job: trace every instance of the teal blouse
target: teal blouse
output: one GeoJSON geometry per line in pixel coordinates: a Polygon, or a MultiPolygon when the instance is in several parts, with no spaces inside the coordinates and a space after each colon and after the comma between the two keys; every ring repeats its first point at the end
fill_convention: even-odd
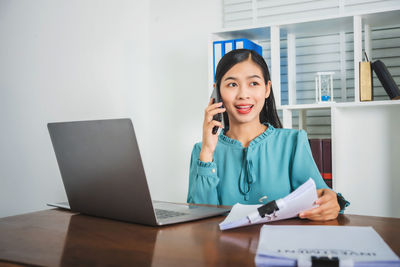
{"type": "Polygon", "coordinates": [[[195,143],[191,157],[187,203],[226,205],[233,205],[237,203],[246,204],[259,204],[260,197],[267,196],[267,202],[284,197],[293,191],[311,177],[315,182],[318,189],[329,188],[322,178],[313,158],[306,132],[301,130],[275,128],[269,124],[267,130],[250,142],[248,147],[244,148],[240,142],[226,136],[224,131],[221,131],[213,157],[213,161],[206,163],[199,160],[201,148],[201,143],[195,143]]]}

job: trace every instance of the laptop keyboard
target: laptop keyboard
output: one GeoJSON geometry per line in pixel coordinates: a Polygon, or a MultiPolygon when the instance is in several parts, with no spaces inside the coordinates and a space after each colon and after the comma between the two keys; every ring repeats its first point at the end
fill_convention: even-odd
{"type": "Polygon", "coordinates": [[[188,214],[174,211],[159,209],[155,209],[156,215],[156,216],[158,219],[162,219],[174,217],[185,215],[187,215],[188,214]]]}

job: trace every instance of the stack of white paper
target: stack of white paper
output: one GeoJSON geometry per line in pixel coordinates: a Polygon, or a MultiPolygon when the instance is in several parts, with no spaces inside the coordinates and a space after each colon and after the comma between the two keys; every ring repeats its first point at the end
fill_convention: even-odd
{"type": "Polygon", "coordinates": [[[280,226],[264,225],[261,230],[257,252],[255,260],[257,266],[312,266],[311,256],[324,257],[337,257],[339,260],[339,266],[400,266],[400,260],[372,227],[340,226],[280,226]]]}
{"type": "Polygon", "coordinates": [[[253,214],[258,215],[257,207],[258,208],[263,205],[243,205],[238,203],[234,205],[229,215],[225,219],[224,221],[219,224],[220,229],[223,230],[255,224],[263,223],[297,217],[299,213],[310,209],[316,207],[315,202],[317,198],[316,186],[314,181],[311,177],[310,179],[290,194],[285,197],[285,198],[277,200],[277,202],[279,209],[275,214],[275,216],[267,216],[258,220],[253,220],[253,214]]]}

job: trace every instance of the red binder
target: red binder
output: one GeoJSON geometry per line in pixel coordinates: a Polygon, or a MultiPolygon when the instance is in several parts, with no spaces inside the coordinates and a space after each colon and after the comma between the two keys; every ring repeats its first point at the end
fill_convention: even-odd
{"type": "Polygon", "coordinates": [[[323,154],[323,174],[322,176],[324,180],[331,189],[332,187],[332,160],[331,143],[331,139],[324,139],[322,140],[323,154]]]}

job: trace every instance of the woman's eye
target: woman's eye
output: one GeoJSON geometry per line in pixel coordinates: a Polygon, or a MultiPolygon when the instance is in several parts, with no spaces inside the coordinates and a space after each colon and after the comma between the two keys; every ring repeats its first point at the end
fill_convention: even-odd
{"type": "Polygon", "coordinates": [[[230,83],[229,82],[228,87],[235,87],[236,85],[236,83],[230,83]]]}
{"type": "Polygon", "coordinates": [[[257,82],[252,82],[250,83],[252,86],[256,86],[260,84],[257,82]]]}

